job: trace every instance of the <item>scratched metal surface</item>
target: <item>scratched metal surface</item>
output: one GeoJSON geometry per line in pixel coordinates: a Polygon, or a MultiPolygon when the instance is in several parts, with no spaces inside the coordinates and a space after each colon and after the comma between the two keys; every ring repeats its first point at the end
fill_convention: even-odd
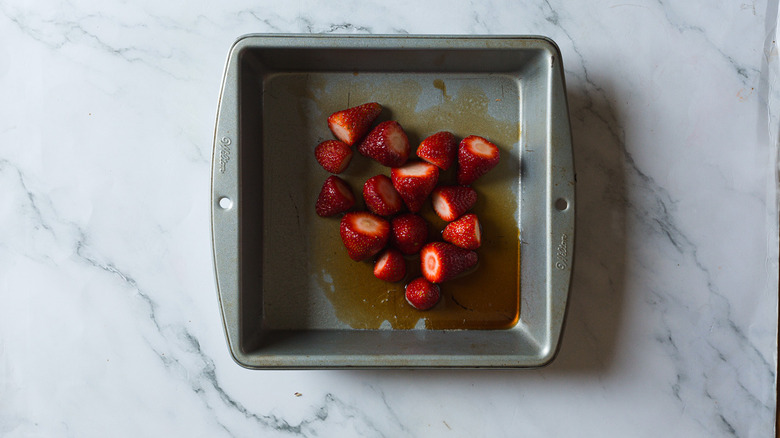
{"type": "MultiPolygon", "coordinates": [[[[561,58],[555,44],[542,37],[435,37],[252,35],[240,38],[229,51],[215,131],[211,194],[213,247],[217,287],[228,344],[235,361],[248,368],[413,367],[538,367],[550,362],[556,354],[565,317],[573,257],[575,197],[571,140],[561,58]],[[346,283],[335,284],[323,265],[331,259],[323,249],[341,245],[337,232],[327,233],[325,227],[333,225],[317,218],[312,207],[321,183],[310,149],[329,135],[323,120],[333,111],[370,100],[388,103],[384,117],[400,120],[407,131],[422,136],[427,125],[452,122],[445,128],[462,137],[469,133],[489,131],[491,140],[504,146],[501,169],[488,179],[485,191],[500,190],[520,240],[521,263],[517,266],[521,293],[519,321],[506,330],[430,330],[421,325],[412,330],[397,330],[385,325],[378,329],[356,329],[333,302],[346,283]]],[[[422,140],[410,134],[411,143],[422,140]]]]}

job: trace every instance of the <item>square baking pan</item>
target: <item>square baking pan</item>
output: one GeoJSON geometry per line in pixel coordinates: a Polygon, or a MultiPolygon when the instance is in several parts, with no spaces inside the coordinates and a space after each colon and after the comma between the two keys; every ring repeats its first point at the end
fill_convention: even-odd
{"type": "MultiPolygon", "coordinates": [[[[214,141],[211,198],[212,241],[218,296],[229,349],[237,363],[248,368],[539,367],[551,362],[557,353],[565,318],[573,260],[575,189],[570,128],[561,54],[552,40],[534,36],[383,36],[249,35],[239,38],[230,49],[221,90],[214,141]],[[484,136],[500,147],[501,164],[472,185],[480,197],[474,209],[482,221],[484,240],[475,272],[441,285],[442,298],[434,309],[420,313],[404,302],[403,283],[385,283],[373,277],[371,263],[350,261],[339,237],[339,218],[317,217],[314,205],[327,172],[314,160],[313,147],[332,136],[325,121],[330,113],[374,100],[385,107],[378,120],[397,120],[408,133],[413,152],[420,140],[437,131],[452,131],[459,139],[471,134],[484,136]]],[[[355,152],[349,167],[342,175],[359,199],[365,178],[390,171],[355,152]]],[[[442,227],[428,205],[422,213],[431,223],[433,239],[442,227]]],[[[419,259],[409,258],[410,272],[419,274],[419,259]]],[[[444,183],[453,181],[452,170],[441,175],[444,183]]]]}

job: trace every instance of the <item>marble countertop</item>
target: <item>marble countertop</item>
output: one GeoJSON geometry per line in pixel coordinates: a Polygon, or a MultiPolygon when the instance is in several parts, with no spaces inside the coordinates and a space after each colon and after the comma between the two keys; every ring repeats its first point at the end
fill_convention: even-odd
{"type": "Polygon", "coordinates": [[[777,148],[780,107],[776,1],[696,2],[430,1],[312,3],[229,0],[225,2],[103,2],[91,0],[23,2],[0,2],[0,200],[0,435],[7,437],[52,436],[363,436],[602,436],[768,437],[774,434],[776,402],[778,269],[777,148]],[[212,266],[208,194],[215,113],[226,53],[237,36],[248,33],[531,34],[550,36],[561,48],[566,74],[578,182],[576,260],[567,325],[558,359],[539,370],[412,370],[250,371],[237,366],[229,356],[218,308],[212,266]]]}

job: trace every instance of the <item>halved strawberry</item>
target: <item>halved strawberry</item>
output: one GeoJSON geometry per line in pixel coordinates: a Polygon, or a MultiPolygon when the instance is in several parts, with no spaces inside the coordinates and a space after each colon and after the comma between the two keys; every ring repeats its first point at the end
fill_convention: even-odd
{"type": "Polygon", "coordinates": [[[456,219],[471,208],[477,202],[477,194],[475,190],[469,187],[457,186],[440,186],[435,189],[432,194],[432,204],[435,211],[439,217],[446,221],[452,221],[456,219]]]}
{"type": "Polygon", "coordinates": [[[351,160],[353,153],[351,147],[339,140],[330,140],[320,143],[315,149],[315,157],[319,164],[328,172],[337,174],[342,172],[347,167],[351,160]]]}
{"type": "Polygon", "coordinates": [[[423,275],[427,280],[436,283],[440,283],[449,280],[466,271],[477,264],[478,257],[476,252],[464,249],[449,243],[441,242],[434,242],[428,244],[423,247],[420,254],[421,260],[421,267],[423,275]]]}
{"type": "Polygon", "coordinates": [[[428,162],[437,166],[443,170],[447,170],[452,165],[456,158],[458,143],[455,137],[451,132],[443,131],[432,135],[423,140],[416,151],[418,157],[428,162]]]}
{"type": "Polygon", "coordinates": [[[328,121],[328,126],[335,137],[350,146],[354,145],[357,142],[369,131],[372,123],[382,111],[382,106],[376,102],[372,102],[361,105],[336,112],[329,116],[328,121]]]}
{"type": "Polygon", "coordinates": [[[364,185],[363,190],[363,195],[366,205],[370,211],[381,216],[390,216],[395,214],[402,210],[404,206],[403,201],[400,195],[394,187],[389,177],[380,174],[368,179],[364,185]]]}
{"type": "Polygon", "coordinates": [[[401,167],[391,169],[391,177],[393,185],[400,194],[410,211],[417,212],[421,209],[426,199],[434,188],[438,180],[439,168],[427,162],[414,162],[401,167]]]}
{"type": "Polygon", "coordinates": [[[390,233],[390,225],[385,219],[367,212],[352,212],[346,214],[342,219],[340,226],[340,235],[351,259],[358,261],[366,259],[375,255],[385,247],[388,241],[390,233]]]}
{"type": "Polygon", "coordinates": [[[455,221],[448,224],[444,229],[441,237],[446,241],[465,249],[474,250],[480,247],[481,243],[481,227],[477,215],[473,214],[466,214],[455,221]]]}
{"type": "Polygon", "coordinates": [[[439,286],[429,281],[424,278],[420,277],[407,284],[405,291],[405,297],[408,303],[419,310],[427,310],[435,306],[439,300],[441,295],[439,286]]]}
{"type": "Polygon", "coordinates": [[[481,137],[472,135],[465,138],[460,142],[458,153],[458,162],[459,166],[457,175],[458,183],[462,185],[468,185],[472,183],[497,165],[500,159],[500,155],[498,147],[489,141],[481,137]]]}
{"type": "Polygon", "coordinates": [[[348,184],[343,180],[337,176],[331,175],[325,180],[315,206],[316,213],[320,216],[325,217],[332,216],[350,209],[355,205],[355,198],[348,184]]]}
{"type": "Polygon", "coordinates": [[[407,136],[398,122],[394,121],[385,121],[376,126],[357,147],[358,151],[362,154],[377,161],[385,166],[392,167],[397,167],[403,165],[407,160],[411,152],[411,150],[407,136]]]}
{"type": "Polygon", "coordinates": [[[417,253],[428,240],[429,233],[427,221],[422,217],[414,213],[407,213],[396,217],[391,220],[391,243],[403,253],[409,255],[417,253]]]}
{"type": "Polygon", "coordinates": [[[389,282],[397,282],[402,280],[406,274],[406,262],[402,254],[398,250],[390,248],[383,252],[376,262],[374,268],[374,275],[380,279],[389,282]]]}

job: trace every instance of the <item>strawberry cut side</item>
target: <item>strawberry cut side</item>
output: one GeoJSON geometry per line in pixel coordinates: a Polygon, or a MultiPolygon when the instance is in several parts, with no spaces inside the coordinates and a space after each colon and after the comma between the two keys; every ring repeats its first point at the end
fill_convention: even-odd
{"type": "Polygon", "coordinates": [[[439,172],[438,167],[426,162],[415,162],[391,170],[391,178],[393,185],[399,193],[411,212],[419,212],[428,196],[433,190],[438,180],[439,172]]]}
{"type": "Polygon", "coordinates": [[[340,225],[340,233],[342,240],[350,258],[356,261],[364,260],[373,256],[380,252],[386,245],[389,239],[390,231],[390,226],[389,222],[382,218],[371,213],[365,212],[353,212],[345,214],[340,225]]]}
{"type": "Polygon", "coordinates": [[[429,281],[435,283],[440,283],[451,279],[468,270],[477,264],[478,258],[476,252],[464,249],[449,243],[441,242],[434,242],[428,244],[423,247],[420,253],[421,261],[421,269],[424,277],[429,281]]]}
{"type": "Polygon", "coordinates": [[[469,185],[486,173],[491,170],[499,163],[500,157],[499,147],[482,137],[472,135],[463,139],[460,144],[458,150],[458,166],[457,179],[459,184],[464,185],[469,185]]]}
{"type": "Polygon", "coordinates": [[[332,175],[325,180],[315,205],[316,214],[322,217],[329,217],[346,211],[353,207],[355,203],[355,198],[348,184],[338,176],[332,175]]]}
{"type": "Polygon", "coordinates": [[[372,102],[336,112],[330,115],[328,119],[328,125],[331,131],[337,139],[350,146],[354,145],[369,131],[372,124],[382,111],[382,106],[378,103],[372,102]]]}
{"type": "Polygon", "coordinates": [[[377,260],[374,267],[374,274],[377,278],[389,282],[399,282],[406,276],[406,261],[401,253],[397,250],[392,248],[384,251],[377,260]]]}
{"type": "Polygon", "coordinates": [[[373,159],[385,166],[390,167],[395,167],[402,166],[407,160],[411,152],[411,148],[406,134],[400,124],[395,121],[385,121],[376,126],[357,147],[358,151],[363,155],[373,159]]]}
{"type": "Polygon", "coordinates": [[[374,213],[381,216],[391,216],[399,212],[404,208],[404,204],[400,195],[394,187],[390,178],[385,175],[376,175],[365,182],[363,189],[363,195],[367,208],[374,213]]]}
{"type": "Polygon", "coordinates": [[[432,194],[432,203],[434,210],[440,218],[448,222],[456,219],[474,206],[477,201],[477,193],[472,187],[454,186],[440,186],[435,189],[432,194]]]}

